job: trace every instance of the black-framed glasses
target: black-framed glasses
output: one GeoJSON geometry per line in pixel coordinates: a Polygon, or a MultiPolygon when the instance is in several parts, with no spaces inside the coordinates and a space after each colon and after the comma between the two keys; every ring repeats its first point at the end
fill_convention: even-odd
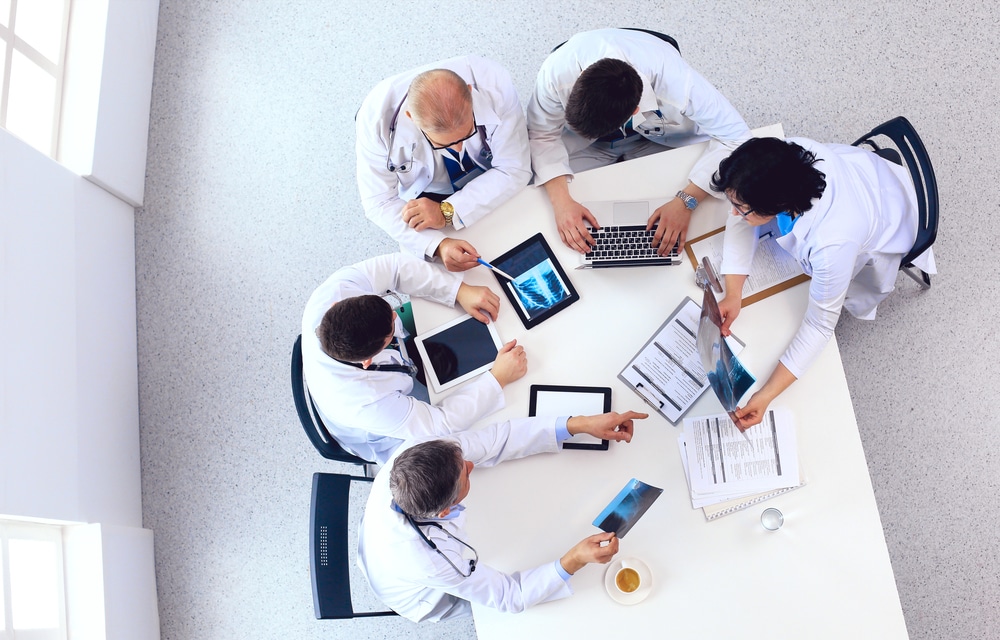
{"type": "Polygon", "coordinates": [[[740,207],[745,207],[748,205],[738,205],[734,203],[730,200],[730,203],[734,210],[744,218],[757,212],[753,209],[748,209],[747,211],[743,211],[740,207]]]}
{"type": "MultiPolygon", "coordinates": [[[[407,514],[403,514],[406,519],[428,546],[444,559],[456,572],[464,578],[468,578],[475,570],[479,559],[478,552],[470,545],[452,534],[440,524],[436,522],[420,522],[416,521],[407,514]],[[424,532],[420,530],[419,526],[428,526],[437,528],[447,536],[467,549],[475,556],[468,560],[469,573],[465,573],[442,552],[437,546],[424,532]]],[[[467,560],[463,554],[462,561],[467,560]]]]}
{"type": "Polygon", "coordinates": [[[441,150],[452,147],[469,139],[476,135],[478,127],[475,121],[475,117],[473,115],[473,127],[469,134],[458,140],[442,145],[436,145],[421,129],[421,132],[430,144],[433,150],[441,150]]]}

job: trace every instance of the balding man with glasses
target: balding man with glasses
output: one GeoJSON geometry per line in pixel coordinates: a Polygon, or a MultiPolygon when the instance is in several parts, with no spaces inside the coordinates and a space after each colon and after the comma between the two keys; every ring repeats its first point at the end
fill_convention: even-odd
{"type": "Polygon", "coordinates": [[[394,76],[380,82],[365,99],[356,117],[357,135],[358,185],[366,215],[397,241],[403,250],[427,260],[439,259],[449,271],[463,271],[477,265],[478,253],[469,242],[447,237],[448,230],[469,227],[521,190],[531,177],[526,125],[516,90],[508,72],[497,63],[475,56],[464,56],[438,62],[394,76]]]}

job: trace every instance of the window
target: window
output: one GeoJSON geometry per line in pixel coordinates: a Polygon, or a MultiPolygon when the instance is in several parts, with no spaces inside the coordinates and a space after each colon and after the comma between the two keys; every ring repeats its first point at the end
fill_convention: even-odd
{"type": "Polygon", "coordinates": [[[0,89],[0,125],[40,151],[52,157],[56,155],[70,7],[70,0],[0,0],[0,89]]]}
{"type": "Polygon", "coordinates": [[[67,636],[66,626],[62,528],[58,526],[0,520],[0,614],[0,640],[64,640],[67,636]]]}

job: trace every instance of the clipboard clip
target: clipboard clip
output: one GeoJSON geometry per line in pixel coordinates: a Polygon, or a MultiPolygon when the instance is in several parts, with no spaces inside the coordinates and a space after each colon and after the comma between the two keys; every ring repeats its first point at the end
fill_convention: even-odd
{"type": "Polygon", "coordinates": [[[722,294],[723,288],[719,280],[717,272],[708,256],[703,256],[701,265],[697,267],[695,274],[696,284],[703,289],[711,288],[717,293],[722,294]]]}
{"type": "Polygon", "coordinates": [[[662,410],[664,406],[663,402],[655,399],[655,398],[651,400],[644,391],[645,387],[641,382],[635,385],[635,389],[644,400],[651,406],[658,411],[662,410]]]}

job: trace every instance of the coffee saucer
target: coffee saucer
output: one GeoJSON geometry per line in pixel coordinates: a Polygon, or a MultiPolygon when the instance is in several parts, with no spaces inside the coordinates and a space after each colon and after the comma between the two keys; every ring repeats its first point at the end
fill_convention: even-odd
{"type": "Polygon", "coordinates": [[[652,573],[648,566],[640,559],[633,557],[616,559],[609,564],[605,574],[605,588],[609,595],[617,602],[624,605],[633,605],[643,601],[652,590],[653,582],[652,573]],[[623,593],[615,586],[615,577],[617,573],[623,566],[630,567],[636,570],[640,577],[640,586],[634,593],[623,593]]]}

